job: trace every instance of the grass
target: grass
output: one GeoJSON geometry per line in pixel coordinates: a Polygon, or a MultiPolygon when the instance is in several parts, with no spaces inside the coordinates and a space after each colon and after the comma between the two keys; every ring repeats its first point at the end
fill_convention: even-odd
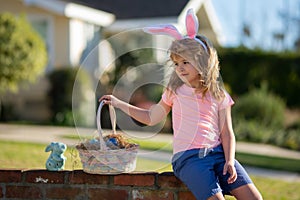
{"type": "MultiPolygon", "coordinates": [[[[271,169],[281,170],[293,172],[300,172],[300,160],[279,157],[275,157],[246,153],[236,152],[236,158],[244,165],[252,166],[271,169]]],[[[150,140],[145,141],[143,140],[135,140],[133,141],[137,143],[144,149],[153,150],[168,151],[172,152],[172,144],[166,142],[160,141],[156,141],[154,142],[150,140]]]]}
{"type": "Polygon", "coordinates": [[[241,163],[245,165],[253,166],[263,168],[278,170],[281,170],[293,172],[300,172],[300,159],[296,160],[297,159],[293,159],[278,157],[274,157],[261,155],[257,155],[246,153],[237,152],[236,155],[237,160],[241,163]]]}
{"type": "MultiPolygon", "coordinates": [[[[45,152],[46,145],[40,144],[22,142],[0,141],[1,150],[0,153],[0,168],[9,168],[32,169],[45,169],[45,164],[50,154],[49,152],[45,152]]],[[[170,163],[166,162],[155,161],[141,158],[137,158],[137,164],[136,171],[158,171],[156,172],[171,171],[172,169],[170,163]]],[[[82,169],[82,165],[77,151],[76,149],[71,147],[72,148],[68,148],[64,155],[67,159],[66,162],[65,169],[68,170],[82,169]]]]}
{"type": "MultiPolygon", "coordinates": [[[[0,153],[0,168],[6,168],[10,169],[14,168],[23,169],[45,169],[45,163],[49,155],[49,153],[44,152],[46,145],[21,142],[16,142],[0,141],[1,150],[0,153]]],[[[262,193],[264,199],[281,200],[300,200],[300,195],[299,193],[300,189],[300,182],[289,182],[278,180],[253,176],[251,177],[258,188],[262,193]]],[[[170,163],[164,162],[155,161],[144,159],[138,158],[136,171],[155,171],[159,172],[168,171],[172,171],[170,163]]],[[[79,159],[77,151],[73,148],[69,148],[64,154],[67,158],[65,170],[82,169],[81,163],[79,159]]],[[[225,199],[230,200],[235,199],[228,196],[225,199]]]]}
{"type": "MultiPolygon", "coordinates": [[[[287,171],[300,173],[300,159],[292,159],[279,157],[275,157],[246,153],[236,152],[236,156],[237,160],[244,165],[245,165],[264,168],[271,169],[287,171]]],[[[142,149],[152,150],[153,151],[157,150],[169,152],[172,152],[172,144],[169,140],[168,142],[164,141],[157,141],[153,140],[150,138],[151,139],[143,140],[137,139],[133,139],[133,142],[139,144],[142,149]]],[[[68,136],[64,136],[64,138],[73,139],[78,139],[78,135],[66,135],[68,136]]]]}
{"type": "MultiPolygon", "coordinates": [[[[268,200],[299,200],[300,198],[300,192],[299,194],[300,188],[300,182],[295,182],[295,183],[283,181],[280,180],[267,178],[263,177],[251,176],[252,180],[255,184],[259,191],[262,193],[263,199],[268,200]]],[[[233,200],[236,199],[230,196],[226,196],[226,200],[233,200]]]]}
{"type": "MultiPolygon", "coordinates": [[[[49,152],[44,152],[47,145],[39,144],[32,143],[20,142],[0,141],[1,150],[0,153],[0,168],[18,168],[25,169],[23,168],[30,169],[41,169],[45,168],[45,164],[50,154],[49,152]]],[[[78,169],[82,167],[74,160],[78,157],[77,152],[69,148],[64,154],[67,158],[65,169],[78,169]]]]}
{"type": "Polygon", "coordinates": [[[158,150],[161,151],[172,152],[173,148],[172,149],[172,144],[171,142],[159,141],[155,141],[150,139],[146,140],[142,140],[134,139],[132,141],[135,143],[139,144],[142,149],[154,151],[158,150]]]}
{"type": "Polygon", "coordinates": [[[150,171],[161,172],[172,171],[172,167],[170,163],[168,162],[155,161],[147,159],[138,158],[137,161],[136,171],[150,171]]]}

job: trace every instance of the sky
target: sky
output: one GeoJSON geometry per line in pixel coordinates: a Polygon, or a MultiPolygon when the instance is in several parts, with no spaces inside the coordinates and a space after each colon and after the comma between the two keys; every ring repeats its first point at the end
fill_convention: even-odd
{"type": "Polygon", "coordinates": [[[244,44],[249,47],[254,47],[258,46],[264,49],[282,50],[287,48],[289,49],[293,48],[293,42],[300,32],[300,0],[211,0],[214,6],[217,15],[221,24],[223,32],[225,36],[225,46],[235,46],[241,44],[243,23],[248,24],[251,31],[251,37],[244,40],[244,44]],[[274,40],[273,33],[282,33],[283,31],[286,35],[283,43],[274,40]],[[294,20],[288,20],[281,17],[279,13],[285,13],[289,18],[294,17],[298,18],[298,21],[294,20]]]}

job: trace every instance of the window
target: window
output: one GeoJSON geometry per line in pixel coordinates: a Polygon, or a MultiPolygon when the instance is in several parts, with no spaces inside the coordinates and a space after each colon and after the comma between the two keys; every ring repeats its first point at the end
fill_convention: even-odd
{"type": "Polygon", "coordinates": [[[27,17],[33,27],[40,35],[44,40],[46,45],[48,56],[48,62],[47,66],[45,70],[46,73],[50,71],[54,68],[54,41],[53,37],[54,31],[53,24],[53,20],[50,16],[38,15],[31,15],[27,17]]]}

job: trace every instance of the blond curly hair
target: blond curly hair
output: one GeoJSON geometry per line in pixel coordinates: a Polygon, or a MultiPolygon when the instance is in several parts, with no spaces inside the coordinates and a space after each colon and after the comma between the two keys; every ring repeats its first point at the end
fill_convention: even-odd
{"type": "MultiPolygon", "coordinates": [[[[202,93],[203,98],[208,91],[215,99],[219,100],[223,99],[224,95],[224,91],[220,81],[221,77],[219,71],[220,70],[218,57],[217,52],[210,44],[206,37],[198,35],[196,38],[202,41],[206,45],[206,49],[195,39],[186,38],[181,40],[177,40],[173,41],[169,49],[170,57],[172,61],[174,57],[178,56],[182,57],[192,64],[196,68],[199,73],[199,83],[197,88],[196,86],[196,92],[202,93]]],[[[171,75],[167,88],[172,91],[176,93],[177,88],[184,84],[182,80],[179,78],[174,70],[171,75]]]]}

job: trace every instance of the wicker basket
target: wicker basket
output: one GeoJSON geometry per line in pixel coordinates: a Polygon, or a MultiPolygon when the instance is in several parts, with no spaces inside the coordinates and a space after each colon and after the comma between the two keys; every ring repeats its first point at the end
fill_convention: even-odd
{"type": "MultiPolygon", "coordinates": [[[[136,166],[136,160],[137,154],[139,147],[137,144],[130,144],[130,147],[126,148],[116,149],[109,149],[106,144],[103,138],[103,132],[101,126],[101,120],[100,118],[101,110],[104,104],[103,102],[100,102],[97,113],[97,127],[99,138],[100,145],[98,145],[98,149],[88,147],[91,141],[83,142],[76,146],[76,148],[79,152],[79,154],[83,167],[83,171],[88,173],[97,174],[114,174],[130,172],[134,171],[136,166]]],[[[110,116],[112,124],[113,134],[116,134],[116,120],[115,111],[113,107],[109,105],[110,116]]]]}

